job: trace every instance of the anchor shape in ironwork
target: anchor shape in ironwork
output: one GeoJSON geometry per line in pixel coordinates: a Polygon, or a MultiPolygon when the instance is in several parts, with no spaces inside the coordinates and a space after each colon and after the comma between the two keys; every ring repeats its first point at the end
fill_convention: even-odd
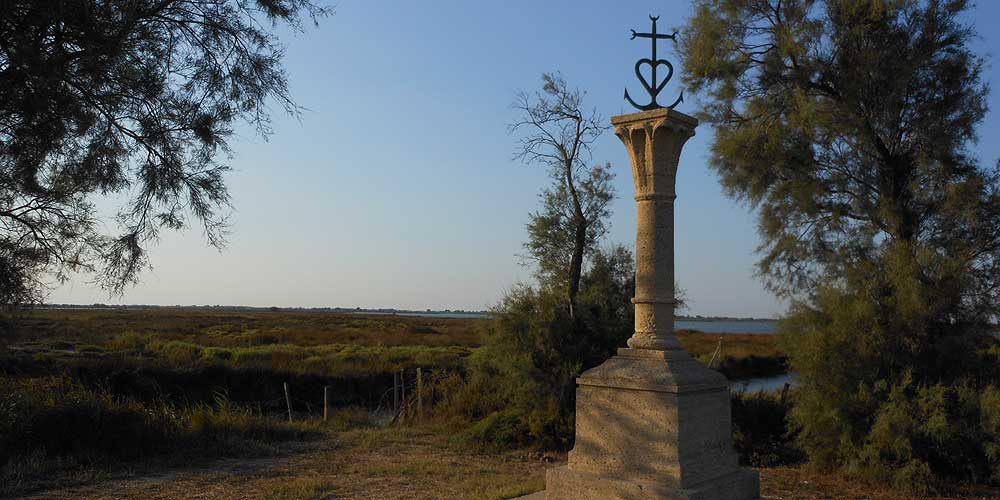
{"type": "MultiPolygon", "coordinates": [[[[639,105],[630,97],[626,87],[624,95],[625,99],[635,107],[641,110],[651,110],[665,107],[657,103],[657,96],[664,88],[673,75],[674,71],[672,64],[664,59],[657,59],[657,39],[668,39],[676,41],[677,31],[670,35],[657,34],[656,23],[659,16],[648,16],[652,22],[652,33],[637,33],[633,28],[631,38],[650,38],[652,47],[652,57],[638,60],[635,65],[635,74],[651,97],[651,103],[644,105],[639,105]],[[668,75],[657,85],[657,68],[662,65],[668,68],[668,75]],[[651,68],[652,82],[647,81],[640,69],[645,64],[651,68]]],[[[672,109],[683,100],[683,90],[679,97],[670,105],[665,108],[672,109]]]]}

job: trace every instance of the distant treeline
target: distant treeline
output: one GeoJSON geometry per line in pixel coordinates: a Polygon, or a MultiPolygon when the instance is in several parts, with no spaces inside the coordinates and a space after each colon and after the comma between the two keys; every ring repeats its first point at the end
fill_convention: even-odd
{"type": "MultiPolygon", "coordinates": [[[[288,307],[266,306],[212,305],[166,305],[134,304],[120,305],[97,303],[91,304],[40,304],[35,308],[46,309],[109,309],[132,310],[157,309],[237,311],[278,311],[354,313],[421,315],[457,314],[487,316],[490,312],[483,310],[446,309],[442,310],[412,310],[389,308],[370,309],[357,307],[353,308],[335,307],[288,307]]],[[[710,316],[695,315],[693,316],[677,316],[675,320],[682,321],[777,321],[773,318],[710,316]]]]}
{"type": "Polygon", "coordinates": [[[778,321],[773,318],[740,317],[709,316],[694,315],[696,316],[676,316],[675,320],[682,321],[773,321],[778,321]]]}
{"type": "Polygon", "coordinates": [[[293,307],[259,306],[213,305],[170,305],[130,304],[118,305],[112,304],[94,303],[92,304],[39,304],[34,308],[43,309],[85,309],[140,310],[166,309],[187,310],[245,311],[268,311],[311,312],[358,313],[386,314],[429,315],[451,314],[487,315],[489,311],[478,311],[458,309],[432,310],[409,310],[389,308],[374,309],[333,307],[293,307]]]}

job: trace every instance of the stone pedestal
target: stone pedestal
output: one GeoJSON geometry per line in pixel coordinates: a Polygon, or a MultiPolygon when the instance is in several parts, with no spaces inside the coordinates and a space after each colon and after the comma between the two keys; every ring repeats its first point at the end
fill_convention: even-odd
{"type": "Polygon", "coordinates": [[[596,368],[587,371],[577,379],[576,440],[566,466],[547,470],[545,498],[550,500],[623,499],[748,500],[759,499],[759,477],[755,471],[739,468],[731,439],[730,395],[726,378],[695,360],[681,347],[674,333],[674,259],[673,252],[675,176],[682,145],[693,135],[698,120],[673,110],[661,109],[611,118],[617,134],[630,152],[638,209],[636,252],[635,331],[626,348],[596,368]]]}
{"type": "Polygon", "coordinates": [[[619,499],[756,500],[759,496],[759,480],[756,471],[738,468],[736,455],[732,448],[728,381],[721,374],[705,367],[682,350],[620,349],[617,355],[578,378],[575,447],[569,454],[568,465],[546,471],[547,500],[619,499]]]}

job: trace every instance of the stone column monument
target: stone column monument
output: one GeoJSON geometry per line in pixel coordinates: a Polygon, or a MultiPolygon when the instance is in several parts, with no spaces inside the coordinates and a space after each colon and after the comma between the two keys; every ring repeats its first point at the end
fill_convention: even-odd
{"type": "Polygon", "coordinates": [[[549,500],[622,499],[751,500],[759,499],[759,477],[756,471],[740,468],[732,446],[729,387],[726,378],[692,358],[681,346],[674,332],[674,218],[675,178],[682,147],[693,134],[698,120],[679,112],[656,105],[656,95],[663,85],[656,86],[656,39],[674,36],[657,35],[653,17],[653,33],[633,35],[653,39],[653,86],[641,80],[653,98],[650,105],[637,107],[648,111],[613,117],[611,122],[630,155],[638,207],[636,251],[635,330],[627,346],[596,368],[586,371],[577,380],[575,448],[569,452],[568,465],[547,470],[545,498],[549,500]]]}

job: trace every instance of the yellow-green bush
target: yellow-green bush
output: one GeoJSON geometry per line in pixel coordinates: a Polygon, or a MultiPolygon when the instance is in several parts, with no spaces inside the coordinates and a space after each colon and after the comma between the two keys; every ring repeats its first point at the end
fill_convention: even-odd
{"type": "Polygon", "coordinates": [[[131,353],[142,353],[150,343],[150,337],[147,335],[139,334],[135,332],[129,331],[114,337],[105,343],[109,350],[131,353]]]}
{"type": "Polygon", "coordinates": [[[207,362],[226,361],[233,358],[233,354],[231,350],[226,348],[212,347],[207,347],[202,352],[202,357],[207,362]]]}
{"type": "Polygon", "coordinates": [[[197,345],[178,341],[169,341],[167,342],[155,342],[150,345],[150,349],[158,355],[166,360],[174,366],[188,366],[193,364],[201,358],[203,348],[197,345]]]}

